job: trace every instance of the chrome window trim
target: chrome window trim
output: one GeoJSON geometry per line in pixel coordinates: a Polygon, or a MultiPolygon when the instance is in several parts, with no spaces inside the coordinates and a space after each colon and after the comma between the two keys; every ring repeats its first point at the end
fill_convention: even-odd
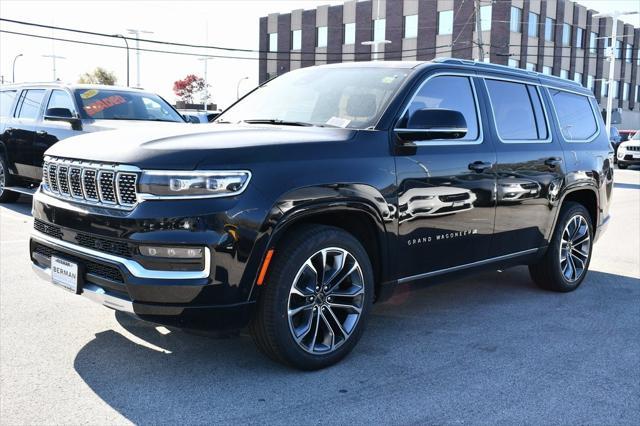
{"type": "Polygon", "coordinates": [[[180,175],[180,173],[184,173],[186,175],[207,175],[224,174],[233,176],[244,175],[248,175],[247,179],[243,186],[237,191],[220,194],[202,195],[158,195],[140,192],[137,194],[139,201],[152,200],[178,200],[201,199],[207,199],[229,197],[240,195],[247,189],[252,178],[252,174],[250,170],[196,170],[192,171],[176,170],[143,170],[142,174],[167,176],[174,175],[180,175]]]}
{"type": "Polygon", "coordinates": [[[553,112],[558,128],[560,135],[565,143],[589,143],[596,139],[600,134],[602,130],[598,118],[598,113],[594,108],[593,97],[588,95],[582,94],[572,91],[558,88],[554,87],[545,86],[545,89],[550,100],[552,106],[553,112]],[[551,95],[549,92],[550,89],[561,91],[584,97],[586,98],[590,106],[592,114],[596,124],[596,131],[590,138],[586,139],[567,139],[564,135],[560,121],[557,112],[555,104],[551,95]]]}
{"type": "Polygon", "coordinates": [[[166,271],[150,270],[145,268],[137,262],[133,260],[98,251],[89,248],[53,238],[36,230],[32,230],[31,234],[31,238],[39,242],[44,243],[55,248],[61,248],[73,251],[99,259],[117,263],[123,265],[134,277],[143,278],[169,280],[193,279],[209,278],[211,266],[211,252],[209,247],[204,246],[205,260],[204,270],[198,271],[166,271]]]}
{"type": "MultiPolygon", "coordinates": [[[[478,138],[471,140],[465,140],[453,142],[456,139],[436,139],[413,142],[417,146],[444,146],[467,145],[478,145],[484,143],[484,137],[483,124],[481,113],[474,77],[478,77],[476,73],[448,71],[434,73],[425,78],[414,92],[399,116],[400,120],[406,113],[410,106],[427,82],[433,78],[440,76],[449,76],[466,77],[471,84],[476,110],[476,117],[478,128],[478,138]]],[[[394,127],[394,132],[403,131],[419,131],[425,129],[411,129],[407,128],[403,129],[394,127]]]]}
{"type": "MultiPolygon", "coordinates": [[[[553,140],[548,114],[540,88],[540,84],[530,84],[530,85],[535,86],[540,102],[542,106],[545,123],[548,135],[546,139],[504,139],[500,134],[495,114],[494,104],[486,82],[487,79],[512,83],[522,84],[526,87],[529,83],[525,81],[509,80],[498,78],[494,78],[490,75],[481,77],[486,90],[494,126],[498,140],[502,143],[507,144],[523,144],[527,143],[534,144],[542,144],[551,143],[553,140]]],[[[535,119],[535,110],[531,104],[533,114],[535,119]]]]}

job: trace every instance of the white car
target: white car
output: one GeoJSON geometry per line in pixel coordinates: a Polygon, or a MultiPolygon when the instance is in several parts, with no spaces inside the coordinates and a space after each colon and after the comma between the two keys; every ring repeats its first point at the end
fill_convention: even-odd
{"type": "Polygon", "coordinates": [[[466,189],[444,186],[437,187],[408,189],[399,199],[400,222],[411,220],[417,217],[430,217],[463,212],[474,208],[473,204],[477,198],[475,194],[471,191],[466,189]]]}
{"type": "Polygon", "coordinates": [[[636,132],[632,139],[629,140],[620,144],[617,153],[618,166],[620,169],[624,169],[631,165],[640,165],[640,132],[636,132]]]}

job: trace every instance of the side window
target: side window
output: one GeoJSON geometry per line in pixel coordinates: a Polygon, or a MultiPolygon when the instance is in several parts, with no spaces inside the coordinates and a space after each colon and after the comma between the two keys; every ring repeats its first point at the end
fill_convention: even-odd
{"type": "Polygon", "coordinates": [[[16,90],[9,90],[5,91],[0,91],[0,117],[10,117],[11,115],[13,103],[16,95],[16,90]]]}
{"type": "Polygon", "coordinates": [[[584,141],[589,139],[597,133],[598,128],[595,116],[588,97],[559,90],[548,89],[553,103],[563,136],[568,141],[584,141]]]}
{"type": "Polygon", "coordinates": [[[33,89],[25,91],[27,92],[22,95],[21,103],[18,107],[17,117],[27,119],[36,119],[38,116],[45,92],[45,89],[33,89]]]}
{"type": "Polygon", "coordinates": [[[548,129],[544,117],[541,100],[536,88],[527,84],[489,79],[485,79],[486,84],[490,99],[498,135],[503,142],[538,141],[548,139],[548,129]]]}
{"type": "Polygon", "coordinates": [[[477,140],[479,137],[479,125],[476,106],[476,102],[470,78],[465,76],[437,76],[430,79],[421,87],[419,91],[412,100],[403,119],[401,120],[400,127],[406,127],[406,122],[411,114],[417,110],[424,109],[446,109],[458,111],[463,114],[467,124],[468,131],[465,137],[459,139],[451,140],[451,142],[477,140]]]}
{"type": "Polygon", "coordinates": [[[73,102],[73,101],[70,95],[66,91],[60,90],[53,90],[46,109],[57,108],[64,108],[69,110],[73,113],[77,112],[73,102]]]}

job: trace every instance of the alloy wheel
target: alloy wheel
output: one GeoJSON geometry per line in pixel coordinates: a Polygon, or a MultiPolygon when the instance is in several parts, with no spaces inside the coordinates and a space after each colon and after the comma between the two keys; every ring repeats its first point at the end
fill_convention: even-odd
{"type": "Polygon", "coordinates": [[[4,168],[2,161],[0,161],[0,194],[1,196],[4,191],[4,189],[6,180],[4,168]]]}
{"type": "Polygon", "coordinates": [[[347,341],[355,329],[361,315],[365,300],[365,288],[363,275],[360,265],[352,254],[342,248],[330,247],[321,250],[310,256],[297,273],[290,289],[288,301],[288,318],[290,331],[297,344],[305,351],[312,354],[324,354],[331,353],[347,341]]]}
{"type": "Polygon", "coordinates": [[[591,239],[589,226],[587,221],[582,215],[574,215],[568,222],[563,231],[560,250],[560,264],[564,278],[570,282],[574,282],[581,278],[586,269],[589,257],[591,245],[591,239]]]}

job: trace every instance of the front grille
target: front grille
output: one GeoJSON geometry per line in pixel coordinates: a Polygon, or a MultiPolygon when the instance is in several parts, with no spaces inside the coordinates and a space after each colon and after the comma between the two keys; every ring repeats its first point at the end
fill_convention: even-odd
{"type": "Polygon", "coordinates": [[[625,148],[629,151],[640,151],[640,146],[628,146],[625,148]]]}
{"type": "Polygon", "coordinates": [[[37,243],[36,242],[32,251],[48,259],[53,255],[60,257],[79,264],[84,265],[86,274],[94,275],[107,280],[120,283],[125,282],[122,275],[118,268],[83,259],[66,253],[60,252],[47,246],[37,243]]]}
{"type": "Polygon", "coordinates": [[[88,248],[105,253],[127,258],[133,257],[133,247],[126,242],[122,241],[108,239],[85,233],[69,230],[66,231],[66,238],[61,227],[56,225],[50,224],[38,219],[34,219],[34,229],[44,234],[88,248]]]}
{"type": "Polygon", "coordinates": [[[137,203],[137,182],[139,169],[129,166],[106,164],[98,164],[58,158],[46,157],[43,169],[43,191],[59,198],[67,198],[83,203],[123,209],[132,209],[137,203]]]}
{"type": "Polygon", "coordinates": [[[452,202],[468,200],[469,198],[469,194],[467,193],[459,193],[461,194],[457,194],[445,195],[439,196],[439,199],[444,202],[452,202]]]}

